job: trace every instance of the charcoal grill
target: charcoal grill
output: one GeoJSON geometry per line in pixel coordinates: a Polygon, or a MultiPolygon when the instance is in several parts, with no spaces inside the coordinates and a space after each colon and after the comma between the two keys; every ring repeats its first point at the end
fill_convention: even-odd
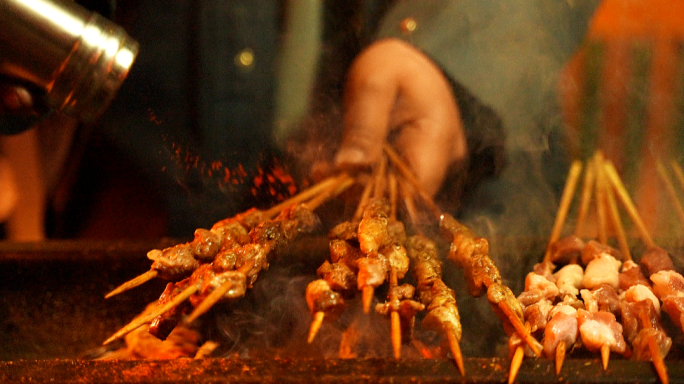
{"type": "MultiPolygon", "coordinates": [[[[155,242],[50,241],[42,243],[0,243],[0,382],[61,383],[229,383],[313,382],[356,383],[438,383],[449,382],[498,383],[507,381],[509,362],[504,356],[467,357],[465,361],[467,377],[461,377],[453,361],[447,358],[425,359],[362,358],[358,359],[289,358],[213,358],[197,359],[96,361],[87,359],[101,342],[143,309],[146,304],[156,299],[165,285],[160,281],[148,282],[145,288],[104,301],[104,294],[120,283],[148,269],[150,263],[144,256],[148,250],[175,244],[171,239],[155,242]]],[[[616,357],[612,359],[607,371],[602,370],[599,356],[571,356],[566,359],[561,376],[556,377],[552,360],[540,359],[525,360],[518,375],[517,383],[575,382],[580,383],[648,383],[659,381],[651,363],[629,361],[616,357]]],[[[529,269],[542,253],[544,242],[527,240],[490,241],[496,253],[524,251],[531,263],[516,263],[520,274],[529,269]]],[[[681,334],[672,333],[676,343],[666,361],[671,383],[684,383],[684,370],[681,334]]],[[[306,241],[308,252],[296,251],[299,258],[317,265],[323,260],[316,249],[316,242],[306,241]]],[[[511,281],[512,289],[518,293],[522,287],[523,273],[518,281],[511,281]]],[[[464,333],[484,333],[488,330],[470,329],[464,324],[464,333]]],[[[502,271],[503,276],[511,276],[509,271],[502,271]]]]}

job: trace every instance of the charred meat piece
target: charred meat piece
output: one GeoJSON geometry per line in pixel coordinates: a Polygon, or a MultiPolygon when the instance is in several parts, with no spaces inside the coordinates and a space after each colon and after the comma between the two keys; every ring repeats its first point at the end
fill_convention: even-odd
{"type": "Polygon", "coordinates": [[[498,284],[502,281],[498,269],[488,255],[489,251],[489,245],[485,238],[476,238],[469,229],[456,221],[451,215],[443,214],[440,221],[440,228],[444,237],[451,241],[451,245],[448,258],[462,269],[469,288],[469,293],[474,296],[480,296],[486,292],[487,288],[493,284],[498,284]]]}
{"type": "Polygon", "coordinates": [[[200,265],[199,261],[195,258],[192,250],[189,244],[181,244],[167,248],[163,250],[153,250],[147,253],[147,257],[153,261],[151,268],[157,271],[160,277],[167,280],[178,281],[192,274],[200,265]]]}
{"type": "Polygon", "coordinates": [[[349,266],[344,263],[330,263],[326,261],[318,268],[317,272],[318,276],[325,280],[334,291],[343,292],[347,295],[351,295],[357,283],[356,276],[349,266]]]}
{"type": "MultiPolygon", "coordinates": [[[[167,312],[153,319],[149,327],[149,333],[161,340],[165,340],[180,321],[184,313],[190,309],[190,303],[186,301],[167,312]]],[[[175,283],[168,283],[164,291],[158,300],[158,305],[163,305],[170,301],[174,297],[179,294],[192,283],[189,278],[175,283]]]]}
{"type": "Polygon", "coordinates": [[[344,301],[340,293],[333,291],[328,282],[322,279],[312,281],[307,287],[306,292],[306,302],[312,314],[319,312],[323,312],[328,319],[337,317],[341,312],[345,305],[344,301]]]}
{"type": "Polygon", "coordinates": [[[219,234],[202,228],[195,230],[193,242],[192,240],[189,245],[194,256],[199,260],[203,262],[211,262],[221,247],[222,239],[219,234]]]}
{"type": "Polygon", "coordinates": [[[396,274],[398,279],[403,279],[408,271],[409,269],[409,259],[406,250],[403,246],[397,243],[383,247],[380,251],[380,253],[385,256],[388,261],[390,267],[396,274]]]}
{"type": "Polygon", "coordinates": [[[412,273],[416,282],[420,297],[420,301],[425,304],[432,301],[431,292],[430,288],[434,280],[441,279],[442,273],[442,265],[437,253],[436,245],[427,238],[420,236],[413,236],[407,239],[406,246],[407,253],[412,263],[412,273]]]}
{"type": "Polygon", "coordinates": [[[428,312],[420,325],[426,329],[430,329],[445,335],[450,334],[461,340],[462,330],[454,292],[443,283],[441,275],[441,264],[437,256],[436,244],[423,236],[411,236],[407,241],[407,252],[409,257],[413,262],[413,274],[416,281],[420,299],[428,312]]]}
{"type": "Polygon", "coordinates": [[[358,229],[359,223],[346,221],[338,224],[330,230],[328,234],[328,238],[332,240],[334,239],[350,241],[358,241],[358,229]]]}
{"type": "Polygon", "coordinates": [[[539,330],[544,330],[547,324],[550,312],[553,307],[553,305],[551,301],[543,299],[535,303],[525,307],[523,312],[525,320],[529,324],[531,333],[535,333],[539,330]]]}
{"type": "Polygon", "coordinates": [[[667,251],[657,246],[652,246],[642,256],[640,263],[641,267],[646,271],[647,276],[650,276],[660,271],[667,271],[674,270],[674,265],[667,251]]]}
{"type": "Polygon", "coordinates": [[[525,290],[518,296],[518,300],[523,306],[528,306],[545,299],[546,300],[553,301],[558,296],[559,292],[558,288],[555,284],[544,277],[533,272],[527,274],[525,281],[525,290]]]}
{"type": "Polygon", "coordinates": [[[198,291],[190,297],[190,303],[195,307],[205,300],[207,296],[220,287],[229,282],[231,282],[231,288],[223,295],[222,300],[236,299],[244,296],[246,292],[247,287],[245,274],[238,271],[227,271],[219,273],[215,273],[213,269],[209,269],[203,272],[203,275],[199,282],[200,282],[198,291]]]}
{"type": "Polygon", "coordinates": [[[357,263],[358,267],[357,284],[358,289],[361,290],[368,286],[375,288],[383,284],[388,274],[388,269],[389,267],[387,259],[382,255],[377,253],[373,253],[364,258],[358,260],[357,263]]]}
{"type": "Polygon", "coordinates": [[[612,256],[618,260],[622,260],[622,255],[620,251],[614,248],[607,245],[602,244],[595,240],[589,240],[585,245],[582,251],[581,258],[582,264],[586,266],[596,257],[601,254],[607,254],[612,256]]]}
{"type": "Polygon", "coordinates": [[[551,245],[550,262],[565,264],[574,263],[581,258],[582,251],[585,247],[585,243],[580,237],[573,235],[568,236],[558,240],[551,245]]]}
{"type": "Polygon", "coordinates": [[[354,269],[358,268],[357,263],[358,260],[364,257],[363,253],[357,248],[353,246],[347,241],[338,239],[334,239],[330,241],[329,249],[331,261],[335,263],[343,263],[354,269]]]}
{"type": "Polygon", "coordinates": [[[639,265],[630,260],[623,262],[622,271],[618,276],[619,286],[620,290],[624,291],[635,285],[640,285],[649,286],[650,284],[649,280],[644,276],[639,265]]]}
{"type": "Polygon", "coordinates": [[[226,226],[233,223],[238,223],[242,226],[248,230],[254,227],[260,223],[265,221],[264,212],[260,211],[255,208],[252,208],[233,217],[225,219],[215,223],[212,227],[212,230],[222,227],[226,226]]]}
{"type": "Polygon", "coordinates": [[[361,251],[365,254],[377,252],[384,246],[391,244],[392,239],[389,234],[388,230],[389,214],[390,208],[387,201],[383,199],[375,199],[363,210],[363,217],[360,222],[358,228],[358,240],[361,251]]]}

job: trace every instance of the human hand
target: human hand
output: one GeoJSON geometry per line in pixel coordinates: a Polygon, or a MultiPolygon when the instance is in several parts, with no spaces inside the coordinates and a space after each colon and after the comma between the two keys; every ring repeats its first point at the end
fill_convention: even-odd
{"type": "Polygon", "coordinates": [[[378,161],[382,153],[383,144],[392,139],[391,143],[412,169],[426,192],[433,195],[438,191],[447,174],[448,168],[452,163],[466,159],[467,153],[466,139],[457,104],[450,85],[440,68],[421,52],[407,43],[397,39],[387,39],[376,42],[361,53],[354,62],[349,72],[344,95],[344,130],[341,146],[335,157],[335,166],[346,170],[367,167],[378,161]]]}

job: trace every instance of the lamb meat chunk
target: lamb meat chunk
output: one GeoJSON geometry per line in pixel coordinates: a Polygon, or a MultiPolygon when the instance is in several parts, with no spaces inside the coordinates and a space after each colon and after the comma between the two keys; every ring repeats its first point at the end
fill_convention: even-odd
{"type": "Polygon", "coordinates": [[[354,288],[356,288],[356,276],[352,270],[345,263],[330,263],[326,260],[318,269],[317,272],[318,276],[324,279],[334,291],[340,291],[348,293],[351,293],[354,288]]]}
{"type": "Polygon", "coordinates": [[[653,361],[649,340],[654,340],[656,345],[659,350],[660,354],[665,359],[672,345],[672,339],[663,331],[659,329],[649,328],[644,328],[639,331],[632,344],[633,354],[633,358],[640,361],[653,361]]]}
{"type": "Polygon", "coordinates": [[[364,287],[368,286],[377,287],[383,284],[387,276],[388,270],[388,262],[384,257],[376,253],[371,256],[357,260],[359,269],[357,277],[357,285],[359,290],[363,290],[364,287]]]}
{"type": "Polygon", "coordinates": [[[548,322],[544,330],[543,349],[544,353],[547,358],[554,358],[556,349],[558,345],[561,341],[565,341],[566,349],[569,350],[576,343],[579,333],[579,327],[576,312],[572,313],[567,313],[559,310],[548,322]]]}
{"type": "Polygon", "coordinates": [[[641,267],[645,270],[647,276],[650,276],[660,271],[665,271],[674,270],[674,265],[667,251],[657,246],[652,246],[642,256],[640,263],[641,267]]]}
{"type": "Polygon", "coordinates": [[[550,261],[554,263],[566,264],[575,262],[581,258],[582,251],[585,246],[585,242],[579,236],[571,235],[560,239],[551,244],[550,252],[550,261]]]}
{"type": "Polygon", "coordinates": [[[591,313],[585,310],[579,309],[578,313],[579,329],[583,345],[591,352],[598,352],[602,346],[607,345],[612,352],[623,354],[627,351],[627,344],[624,339],[622,332],[622,326],[616,321],[616,317],[611,313],[602,311],[591,313]]]}
{"type": "Polygon", "coordinates": [[[211,262],[219,250],[222,244],[222,238],[216,233],[209,230],[199,228],[195,230],[193,241],[189,244],[191,251],[197,259],[203,262],[211,262]]]}
{"type": "Polygon", "coordinates": [[[173,280],[178,281],[192,274],[200,265],[199,261],[195,258],[190,246],[187,244],[180,244],[175,246],[167,248],[163,250],[152,250],[147,253],[148,259],[153,260],[152,269],[158,271],[159,277],[166,280],[173,280]]]}
{"type": "Polygon", "coordinates": [[[622,271],[618,276],[619,286],[620,290],[625,291],[630,287],[636,285],[640,285],[649,286],[650,284],[649,280],[644,276],[639,265],[630,260],[623,262],[622,271]]]}
{"type": "Polygon", "coordinates": [[[586,266],[596,257],[601,254],[605,253],[612,256],[619,261],[623,259],[622,255],[620,251],[614,248],[607,245],[602,244],[595,240],[589,240],[585,245],[582,251],[581,258],[582,264],[586,266]]]}
{"type": "Polygon", "coordinates": [[[329,248],[331,261],[335,263],[343,263],[354,269],[357,269],[357,262],[359,259],[364,257],[363,253],[357,248],[353,246],[347,241],[339,239],[330,240],[329,248]]]}
{"type": "Polygon", "coordinates": [[[345,305],[343,298],[338,292],[333,291],[328,283],[324,279],[319,279],[308,284],[305,295],[307,304],[312,314],[319,312],[324,312],[327,318],[336,317],[341,313],[345,305]]]}

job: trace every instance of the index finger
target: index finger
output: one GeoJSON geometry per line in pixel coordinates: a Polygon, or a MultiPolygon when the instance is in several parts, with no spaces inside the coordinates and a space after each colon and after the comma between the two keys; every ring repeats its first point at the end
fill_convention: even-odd
{"type": "Polygon", "coordinates": [[[379,57],[371,52],[360,57],[351,68],[346,86],[344,98],[344,130],[341,146],[335,158],[335,164],[342,169],[366,167],[374,163],[380,158],[382,151],[382,146],[386,141],[389,129],[389,119],[396,97],[398,89],[393,74],[389,71],[377,70],[384,67],[377,61],[386,61],[388,57],[379,57]]]}

